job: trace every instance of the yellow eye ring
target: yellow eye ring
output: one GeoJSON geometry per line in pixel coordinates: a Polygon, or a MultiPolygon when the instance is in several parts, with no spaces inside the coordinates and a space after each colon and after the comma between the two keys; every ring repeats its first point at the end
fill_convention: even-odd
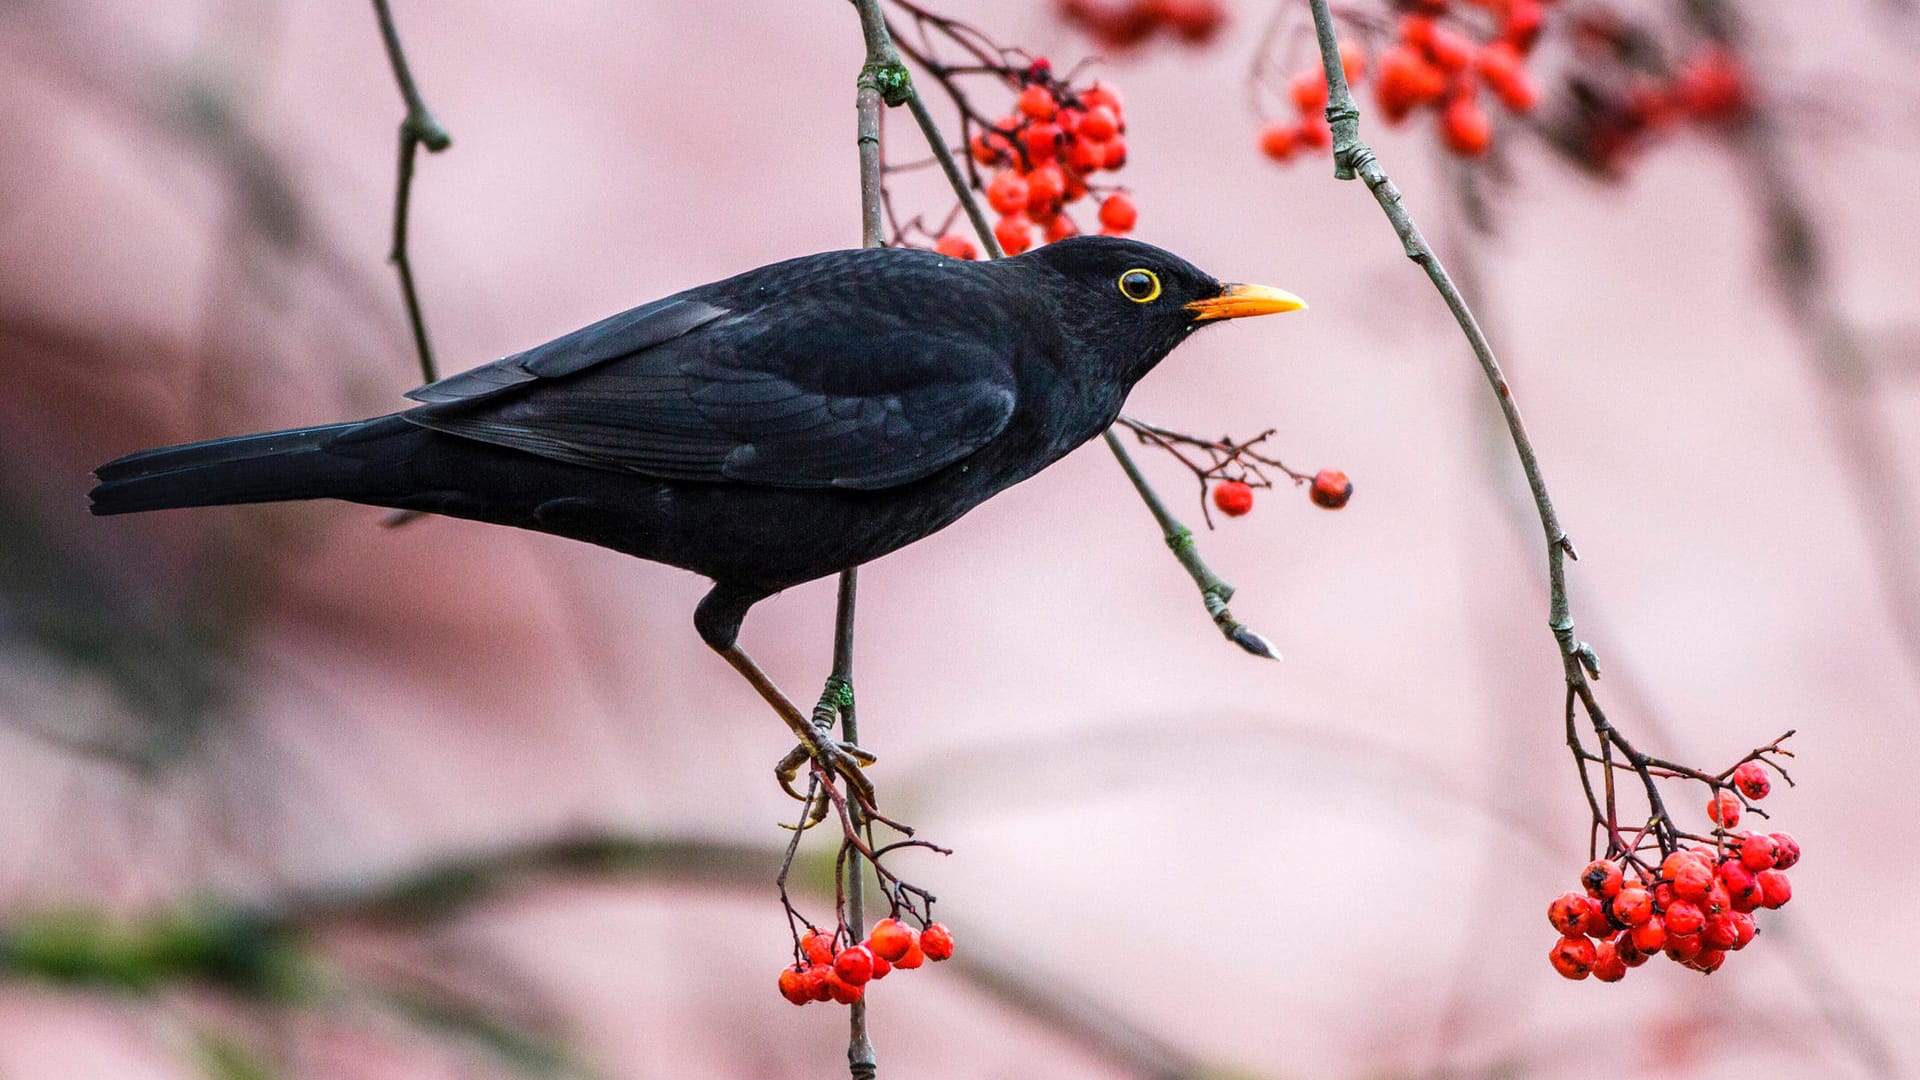
{"type": "Polygon", "coordinates": [[[1158,298],[1161,294],[1162,288],[1160,280],[1153,271],[1142,268],[1133,268],[1122,273],[1117,280],[1117,285],[1123,296],[1137,303],[1148,303],[1158,298]]]}

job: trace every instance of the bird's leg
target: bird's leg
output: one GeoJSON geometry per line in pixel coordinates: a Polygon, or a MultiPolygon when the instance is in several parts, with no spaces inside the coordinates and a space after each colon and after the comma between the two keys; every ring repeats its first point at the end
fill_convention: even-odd
{"type": "Polygon", "coordinates": [[[777,765],[776,773],[784,790],[798,801],[808,800],[792,786],[802,769],[810,760],[829,782],[836,776],[846,781],[847,789],[869,810],[875,805],[875,790],[861,768],[877,761],[872,755],[851,743],[836,741],[830,737],[832,724],[837,715],[840,699],[837,692],[830,704],[823,693],[822,704],[810,719],[801,712],[745,652],[735,644],[719,650],[721,654],[777,712],[793,732],[800,745],[777,765]]]}

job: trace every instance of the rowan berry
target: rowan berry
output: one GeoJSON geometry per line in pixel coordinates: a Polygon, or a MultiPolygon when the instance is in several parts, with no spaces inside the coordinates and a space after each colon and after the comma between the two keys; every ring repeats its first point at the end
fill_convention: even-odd
{"type": "Polygon", "coordinates": [[[1116,136],[1102,144],[1102,158],[1101,167],[1108,171],[1114,171],[1123,167],[1127,161],[1127,145],[1123,137],[1116,136]]]}
{"type": "Polygon", "coordinates": [[[1047,216],[1056,210],[1065,191],[1065,176],[1059,165],[1051,161],[1037,166],[1027,175],[1028,193],[1026,208],[1031,216],[1037,218],[1047,216]]]}
{"type": "Polygon", "coordinates": [[[1739,936],[1728,916],[1721,916],[1708,919],[1703,925],[1700,934],[1704,948],[1725,950],[1733,947],[1739,936]]]}
{"type": "Polygon", "coordinates": [[[1619,865],[1607,859],[1599,859],[1587,864],[1579,877],[1589,896],[1604,900],[1617,895],[1623,887],[1624,877],[1619,865]]]}
{"type": "Polygon", "coordinates": [[[952,934],[943,924],[936,922],[928,925],[920,935],[920,945],[927,959],[937,962],[946,960],[954,954],[954,940],[952,934]]]}
{"type": "Polygon", "coordinates": [[[1761,906],[1770,909],[1776,909],[1783,906],[1790,901],[1792,894],[1791,884],[1787,874],[1777,869],[1760,871],[1755,877],[1762,893],[1761,906]]]}
{"type": "Polygon", "coordinates": [[[1756,833],[1748,836],[1742,841],[1738,849],[1740,862],[1750,870],[1756,871],[1773,868],[1778,854],[1778,846],[1770,835],[1756,833]]]}
{"type": "Polygon", "coordinates": [[[1108,83],[1096,82],[1079,96],[1082,104],[1087,111],[1097,107],[1104,106],[1110,109],[1117,120],[1124,115],[1123,101],[1118,91],[1108,83]]]}
{"type": "Polygon", "coordinates": [[[1611,900],[1610,913],[1613,920],[1628,928],[1643,927],[1653,916],[1653,906],[1651,896],[1645,889],[1635,886],[1628,886],[1621,889],[1611,900]]]}
{"type": "Polygon", "coordinates": [[[1629,965],[1619,956],[1617,947],[1614,943],[1602,941],[1596,944],[1596,957],[1591,970],[1594,977],[1600,981],[1609,983],[1621,981],[1625,976],[1629,965]]]}
{"type": "Polygon", "coordinates": [[[1162,0],[1161,9],[1167,22],[1183,40],[1194,43],[1203,43],[1211,39],[1224,24],[1227,15],[1223,6],[1218,0],[1162,0]]]}
{"type": "Polygon", "coordinates": [[[1801,849],[1799,844],[1790,834],[1774,833],[1769,836],[1774,842],[1776,847],[1773,868],[1779,870],[1791,869],[1801,858],[1801,849]]]}
{"type": "Polygon", "coordinates": [[[1669,958],[1682,963],[1692,960],[1701,952],[1704,946],[1698,934],[1694,933],[1686,934],[1668,933],[1664,951],[1669,958]]]}
{"type": "Polygon", "coordinates": [[[1336,510],[1345,506],[1353,491],[1353,485],[1344,472],[1330,469],[1321,471],[1315,475],[1309,489],[1309,497],[1314,504],[1323,508],[1336,510]]]}
{"type": "Polygon", "coordinates": [[[824,1002],[831,999],[831,991],[828,985],[828,981],[831,971],[830,967],[825,965],[813,965],[804,972],[805,983],[810,999],[814,1001],[824,1002]]]}
{"type": "Polygon", "coordinates": [[[1260,137],[1261,148],[1264,154],[1275,161],[1287,161],[1295,151],[1296,139],[1294,125],[1283,122],[1275,121],[1265,126],[1262,130],[1260,137]]]}
{"type": "Polygon", "coordinates": [[[1650,958],[1650,954],[1640,949],[1630,934],[1622,934],[1614,943],[1616,954],[1627,968],[1634,968],[1643,965],[1650,958]]]}
{"type": "Polygon", "coordinates": [[[1565,936],[1574,936],[1581,933],[1581,928],[1586,922],[1592,898],[1581,892],[1570,891],[1553,900],[1549,905],[1548,916],[1551,925],[1565,936]]]}
{"type": "Polygon", "coordinates": [[[1703,50],[1680,73],[1676,85],[1676,95],[1682,107],[1696,119],[1711,122],[1731,121],[1744,115],[1750,101],[1745,67],[1737,55],[1723,48],[1714,47],[1703,50]]]}
{"type": "Polygon", "coordinates": [[[1077,138],[1069,145],[1066,157],[1067,164],[1081,176],[1100,170],[1104,166],[1106,148],[1101,144],[1077,138]]]}
{"type": "Polygon", "coordinates": [[[1563,976],[1572,980],[1584,979],[1591,973],[1598,956],[1596,944],[1584,937],[1566,936],[1557,941],[1550,951],[1550,960],[1554,968],[1563,976]]]}
{"type": "Polygon", "coordinates": [[[1442,26],[1437,26],[1433,28],[1431,40],[1427,43],[1426,51],[1432,62],[1444,72],[1456,74],[1466,70],[1473,62],[1477,51],[1472,41],[1464,35],[1442,26]]]}
{"type": "Polygon", "coordinates": [[[1029,185],[1027,180],[1015,172],[1010,170],[997,173],[988,184],[986,194],[989,205],[997,212],[1003,215],[1011,215],[1027,208],[1029,196],[1029,185]]]}
{"type": "Polygon", "coordinates": [[[1051,215],[1039,223],[1048,242],[1054,242],[1079,234],[1079,228],[1066,213],[1061,212],[1051,215]]]}
{"type": "Polygon", "coordinates": [[[965,237],[955,233],[942,234],[936,242],[934,250],[939,253],[954,258],[966,260],[974,260],[978,258],[978,250],[972,241],[965,237]]]}
{"type": "Polygon", "coordinates": [[[1376,97],[1383,111],[1391,119],[1403,118],[1412,107],[1439,99],[1446,91],[1446,75],[1416,51],[1406,46],[1395,46],[1382,51],[1378,59],[1378,72],[1375,84],[1376,97]]]}
{"type": "Polygon", "coordinates": [[[1674,902],[1663,915],[1669,939],[1677,935],[1691,935],[1697,933],[1706,919],[1701,907],[1690,901],[1683,900],[1674,902]]]}
{"type": "Polygon", "coordinates": [[[1118,134],[1119,126],[1114,112],[1105,105],[1099,105],[1088,109],[1079,121],[1076,135],[1096,142],[1106,142],[1118,134]]]}
{"type": "Polygon", "coordinates": [[[1538,90],[1519,53],[1514,46],[1504,41],[1497,41],[1483,49],[1478,58],[1478,68],[1485,83],[1510,110],[1520,114],[1529,111],[1538,104],[1538,90]]]}
{"type": "Polygon", "coordinates": [[[889,917],[876,922],[871,932],[867,943],[876,956],[890,963],[897,963],[911,948],[915,940],[913,931],[898,919],[889,917]]]}
{"type": "Polygon", "coordinates": [[[904,955],[893,961],[893,965],[898,968],[911,970],[920,967],[924,961],[925,955],[917,933],[909,930],[913,935],[912,943],[904,955]]]}
{"type": "Polygon", "coordinates": [[[1726,917],[1735,931],[1735,938],[1731,948],[1735,950],[1742,949],[1752,941],[1757,932],[1756,922],[1750,913],[1734,912],[1726,917]]]}
{"type": "Polygon", "coordinates": [[[824,979],[831,999],[841,1004],[849,1005],[861,1000],[864,995],[864,985],[851,983],[840,977],[837,972],[829,971],[824,979]]]}
{"type": "Polygon", "coordinates": [[[994,227],[994,234],[1004,252],[1009,255],[1018,255],[1027,250],[1031,243],[1032,220],[1023,212],[1018,212],[1001,217],[994,227]]]}
{"type": "Polygon", "coordinates": [[[1009,145],[1005,137],[998,132],[986,131],[975,135],[969,144],[971,153],[976,162],[984,166],[993,166],[1004,160],[1009,145]]]}
{"type": "Polygon", "coordinates": [[[796,963],[782,970],[778,980],[779,991],[783,998],[797,1006],[803,1006],[811,1001],[811,994],[806,982],[805,969],[796,963]]]}
{"type": "Polygon", "coordinates": [[[836,976],[843,981],[854,986],[863,985],[872,978],[875,956],[865,945],[854,945],[840,951],[833,960],[833,969],[836,976]]]}
{"type": "Polygon", "coordinates": [[[1770,792],[1771,784],[1766,768],[1757,761],[1749,761],[1741,764],[1733,770],[1732,781],[1735,786],[1747,799],[1757,801],[1763,799],[1770,792]]]}
{"type": "Polygon", "coordinates": [[[1679,866],[1672,879],[1673,892],[1680,901],[1698,902],[1704,900],[1713,885],[1715,877],[1713,870],[1696,859],[1689,858],[1679,866]]]}
{"type": "Polygon", "coordinates": [[[810,927],[802,936],[800,942],[801,950],[811,965],[830,965],[835,951],[832,934],[825,933],[810,927]]]}
{"type": "Polygon", "coordinates": [[[1058,105],[1051,91],[1039,83],[1031,83],[1023,90],[1017,101],[1017,106],[1024,115],[1034,120],[1045,121],[1053,119],[1058,110],[1058,105]]]}
{"type": "Polygon", "coordinates": [[[1743,859],[1731,858],[1721,864],[1717,872],[1720,883],[1725,889],[1735,910],[1750,910],[1758,904],[1759,890],[1754,871],[1747,866],[1743,859]]]}
{"type": "Polygon", "coordinates": [[[1119,192],[1107,197],[1101,204],[1098,215],[1100,221],[1106,228],[1121,232],[1132,230],[1137,220],[1137,210],[1131,197],[1124,192],[1119,192]]]}
{"type": "Polygon", "coordinates": [[[1508,0],[1503,29],[1504,40],[1523,53],[1530,51],[1537,40],[1543,23],[1543,12],[1539,0],[1508,0]]]}
{"type": "Polygon", "coordinates": [[[1645,924],[1634,928],[1630,932],[1630,936],[1637,950],[1650,955],[1661,951],[1665,946],[1667,935],[1663,918],[1656,913],[1645,924]]]}
{"type": "Polygon", "coordinates": [[[1311,114],[1326,107],[1329,92],[1324,72],[1317,68],[1296,74],[1290,81],[1290,92],[1293,101],[1302,114],[1311,114]]]}
{"type": "Polygon", "coordinates": [[[1467,94],[1457,94],[1447,105],[1442,114],[1441,129],[1443,140],[1449,148],[1461,156],[1476,157],[1485,153],[1492,143],[1492,122],[1483,109],[1467,94]]]}
{"type": "MultiPolygon", "coordinates": [[[[883,978],[892,971],[892,964],[876,954],[873,959],[871,980],[877,981],[883,978]]],[[[871,952],[871,943],[865,943],[871,952]]]]}
{"type": "Polygon", "coordinates": [[[1703,947],[1687,966],[1706,974],[1711,974],[1724,963],[1726,951],[1718,948],[1703,947]]]}
{"type": "Polygon", "coordinates": [[[1698,902],[1702,913],[1709,917],[1717,916],[1731,910],[1731,894],[1725,883],[1716,876],[1705,898],[1698,902]]]}
{"type": "Polygon", "coordinates": [[[1047,123],[1033,123],[1022,132],[1021,138],[1029,158],[1037,164],[1053,160],[1058,154],[1061,130],[1058,125],[1047,123]]]}
{"type": "Polygon", "coordinates": [[[1332,133],[1330,125],[1322,117],[1305,118],[1295,130],[1295,141],[1304,148],[1313,149],[1326,149],[1332,145],[1332,133]]]}
{"type": "Polygon", "coordinates": [[[1730,791],[1717,791],[1707,807],[1708,818],[1720,828],[1730,829],[1736,826],[1740,820],[1742,805],[1738,797],[1730,791]]]}
{"type": "Polygon", "coordinates": [[[1253,489],[1243,481],[1228,480],[1218,483],[1213,490],[1213,499],[1217,508],[1230,517],[1243,516],[1252,510],[1254,498],[1253,489]]]}
{"type": "Polygon", "coordinates": [[[1350,42],[1342,42],[1339,49],[1343,75],[1349,84],[1357,82],[1365,76],[1367,66],[1365,52],[1361,47],[1350,42]]]}

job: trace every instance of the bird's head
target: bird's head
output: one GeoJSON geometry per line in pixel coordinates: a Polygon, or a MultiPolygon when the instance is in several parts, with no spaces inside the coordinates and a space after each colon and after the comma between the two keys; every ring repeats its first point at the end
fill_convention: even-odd
{"type": "Polygon", "coordinates": [[[1142,376],[1196,329],[1223,320],[1305,309],[1305,302],[1289,293],[1266,286],[1224,283],[1170,252],[1136,240],[1086,235],[1051,243],[1007,262],[1029,264],[1050,279],[1037,290],[1051,297],[1056,309],[1048,313],[1083,356],[1122,365],[1115,374],[1131,383],[1142,376]]]}

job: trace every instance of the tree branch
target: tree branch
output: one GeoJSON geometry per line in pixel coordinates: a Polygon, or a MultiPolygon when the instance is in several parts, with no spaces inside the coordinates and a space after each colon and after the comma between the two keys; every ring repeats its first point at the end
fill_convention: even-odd
{"type": "Polygon", "coordinates": [[[417,150],[423,146],[431,153],[439,153],[451,146],[451,137],[429,110],[415,83],[387,0],[372,0],[393,72],[406,106],[406,113],[399,127],[399,146],[391,246],[388,260],[396,267],[424,382],[432,382],[438,379],[408,254],[408,226],[411,190],[417,150]]]}

